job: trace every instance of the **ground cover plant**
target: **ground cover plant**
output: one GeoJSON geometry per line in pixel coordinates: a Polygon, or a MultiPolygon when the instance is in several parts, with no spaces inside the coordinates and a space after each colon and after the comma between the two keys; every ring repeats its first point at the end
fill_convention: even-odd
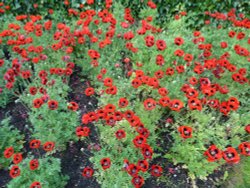
{"type": "Polygon", "coordinates": [[[108,0],[102,1],[89,0],[80,2],[67,0],[56,4],[54,9],[44,2],[35,2],[31,5],[21,0],[12,7],[10,2],[0,3],[1,28],[0,33],[0,121],[0,186],[5,187],[55,188],[68,187],[125,187],[249,187],[250,125],[250,83],[249,79],[250,57],[249,47],[250,43],[250,14],[245,7],[247,2],[236,3],[231,7],[222,3],[225,9],[218,12],[210,7],[206,11],[202,9],[199,13],[186,10],[194,2],[179,3],[176,11],[170,11],[161,24],[162,9],[159,2],[141,1],[137,10],[134,3],[108,0]],[[25,13],[19,8],[28,6],[25,13]],[[191,20],[199,20],[196,26],[191,20]]]}

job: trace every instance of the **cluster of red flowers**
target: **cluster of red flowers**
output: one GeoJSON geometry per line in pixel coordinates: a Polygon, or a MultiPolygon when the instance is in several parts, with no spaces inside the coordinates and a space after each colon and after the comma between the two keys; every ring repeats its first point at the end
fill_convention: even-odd
{"type": "MultiPolygon", "coordinates": [[[[144,182],[143,178],[137,174],[140,171],[145,172],[148,170],[149,166],[148,160],[152,159],[153,153],[153,149],[147,143],[147,139],[150,133],[148,129],[143,126],[145,125],[141,123],[140,119],[133,111],[129,110],[122,112],[116,110],[116,106],[112,104],[107,104],[107,105],[99,109],[94,112],[90,112],[82,116],[82,123],[86,125],[92,122],[103,121],[110,126],[114,126],[119,121],[126,119],[132,127],[134,127],[139,134],[133,140],[134,146],[140,150],[144,157],[144,159],[138,161],[138,164],[129,164],[129,161],[126,162],[125,170],[133,177],[132,182],[137,187],[141,186],[144,182]],[[140,180],[140,182],[137,182],[137,179],[140,180]]],[[[154,176],[160,176],[162,173],[162,168],[157,165],[153,165],[151,169],[151,174],[154,176]]],[[[111,167],[111,158],[103,158],[100,162],[103,169],[105,170],[111,167]]],[[[84,136],[88,136],[89,132],[89,128],[85,127],[77,127],[77,135],[84,136]]],[[[122,129],[116,130],[115,136],[118,140],[122,139],[126,137],[126,132],[122,129]]],[[[126,98],[121,98],[118,102],[119,108],[123,108],[128,106],[129,102],[126,98]]],[[[93,173],[93,169],[85,168],[83,172],[83,176],[90,177],[93,173]]]]}
{"type": "MultiPolygon", "coordinates": [[[[116,35],[117,20],[109,10],[112,4],[112,0],[106,0],[106,9],[97,12],[92,9],[80,12],[72,8],[68,8],[68,15],[73,16],[79,16],[74,31],[64,23],[58,23],[53,34],[53,44],[48,46],[34,46],[32,34],[38,38],[43,36],[45,32],[52,29],[53,22],[49,20],[42,25],[38,21],[43,18],[38,15],[20,15],[16,17],[16,21],[23,21],[25,34],[21,34],[22,27],[18,24],[9,24],[8,28],[0,33],[0,40],[6,39],[6,43],[15,54],[19,55],[22,59],[12,59],[11,66],[4,74],[4,78],[7,90],[13,88],[16,80],[20,78],[30,81],[33,77],[37,76],[42,87],[34,86],[29,87],[29,93],[33,96],[40,93],[42,97],[33,99],[33,108],[40,108],[43,104],[47,104],[50,110],[60,109],[60,100],[50,99],[47,90],[55,84],[55,76],[67,83],[66,78],[73,74],[75,64],[69,60],[77,45],[96,44],[88,48],[87,57],[94,68],[100,67],[99,62],[104,56],[101,51],[113,43],[115,37],[123,40],[128,51],[133,54],[139,53],[140,49],[133,40],[138,34],[143,40],[143,44],[146,50],[156,49],[153,58],[157,68],[152,77],[149,72],[143,71],[142,63],[136,62],[137,69],[133,67],[133,58],[123,56],[122,65],[128,69],[127,76],[135,75],[130,83],[135,90],[145,86],[157,92],[156,96],[150,96],[143,101],[144,110],[149,111],[159,107],[168,108],[173,111],[180,112],[186,104],[182,101],[186,100],[188,109],[201,111],[206,106],[216,109],[224,115],[228,115],[232,111],[236,111],[240,106],[240,101],[235,97],[230,97],[225,101],[214,98],[220,94],[225,95],[229,93],[227,85],[215,83],[208,75],[200,76],[205,72],[211,72],[218,80],[229,72],[233,81],[242,84],[248,84],[247,69],[239,68],[230,61],[230,55],[228,51],[220,56],[212,57],[217,47],[208,42],[200,31],[194,31],[191,39],[195,50],[199,51],[199,56],[182,49],[188,41],[181,36],[175,37],[172,41],[167,43],[163,38],[158,38],[154,36],[163,30],[152,25],[153,18],[149,16],[141,21],[141,27],[134,32],[130,30],[116,35]],[[62,60],[66,65],[59,67],[55,65],[47,70],[39,70],[38,74],[33,74],[33,69],[27,69],[28,62],[33,66],[37,66],[46,61],[48,57],[44,53],[49,49],[57,52],[60,50],[68,56],[63,56],[62,60]],[[177,73],[180,77],[185,73],[193,72],[196,76],[188,77],[180,89],[180,93],[186,97],[182,100],[170,97],[171,91],[166,88],[161,83],[166,77],[171,79],[177,73]],[[163,69],[167,60],[165,51],[171,46],[177,47],[170,54],[174,59],[171,66],[163,69]],[[102,30],[99,26],[100,22],[107,24],[106,30],[102,30]],[[93,31],[89,30],[92,22],[97,29],[93,31]],[[95,45],[100,50],[94,49],[95,45]],[[199,62],[193,62],[196,58],[199,62]],[[192,70],[187,69],[192,66],[192,70]]],[[[162,166],[156,165],[149,166],[149,161],[153,158],[154,150],[147,142],[151,132],[144,125],[135,111],[128,109],[130,103],[129,99],[122,97],[117,101],[117,105],[109,103],[98,109],[81,116],[82,124],[74,130],[78,138],[88,137],[91,131],[88,125],[100,121],[112,130],[119,121],[126,120],[137,135],[130,140],[136,150],[140,151],[142,157],[135,163],[130,163],[129,160],[124,159],[124,169],[131,177],[132,184],[137,188],[141,187],[144,183],[143,177],[138,173],[150,171],[151,175],[157,177],[161,176],[163,172],[162,166]]],[[[216,145],[211,145],[203,154],[211,162],[224,158],[228,163],[239,163],[240,156],[235,148],[229,146],[223,151],[218,149],[216,145]]],[[[104,89],[99,94],[116,95],[119,91],[113,78],[107,76],[107,69],[102,67],[97,77],[104,89]]],[[[236,19],[235,11],[233,10],[226,15],[219,13],[206,13],[216,19],[232,21],[235,26],[249,28],[249,20],[240,15],[240,20],[236,19]]],[[[9,173],[13,179],[22,173],[17,165],[22,161],[22,153],[14,153],[13,147],[9,147],[4,152],[4,158],[13,158],[13,165],[9,173]]],[[[122,29],[126,30],[135,23],[131,10],[126,8],[124,14],[124,21],[119,23],[122,29]]],[[[183,139],[191,138],[193,134],[193,127],[183,125],[178,127],[178,132],[183,139]]],[[[237,44],[233,46],[234,53],[242,58],[249,58],[250,51],[245,47],[237,44]]],[[[228,34],[229,39],[239,41],[247,39],[246,32],[236,32],[232,30],[228,34]]],[[[241,155],[250,156],[250,142],[243,142],[238,147],[241,155]]],[[[123,128],[119,128],[113,136],[121,143],[129,135],[123,128]]],[[[107,170],[112,167],[112,159],[105,157],[100,160],[100,164],[103,170],[107,170]]],[[[49,152],[55,149],[55,142],[47,142],[42,145],[44,151],[49,152]]],[[[88,178],[93,176],[94,170],[90,167],[85,167],[81,175],[88,178]]],[[[29,164],[32,171],[39,168],[39,159],[32,159],[29,164]]],[[[79,107],[76,102],[70,101],[67,105],[68,110],[77,111],[79,107]]],[[[30,149],[38,149],[41,145],[40,140],[31,140],[30,149]]],[[[93,96],[96,92],[93,87],[88,86],[84,92],[86,96],[93,96]]],[[[217,46],[226,51],[230,46],[226,41],[219,41],[217,46]]],[[[148,0],[147,5],[153,9],[157,8],[153,0],[148,0]]],[[[34,188],[41,187],[41,182],[33,182],[30,187],[34,188]]],[[[175,19],[185,16],[187,12],[180,12],[175,19]]],[[[86,0],[87,5],[94,5],[95,0],[86,0]]],[[[6,66],[6,62],[0,58],[0,67],[6,66]]],[[[0,14],[9,9],[6,5],[4,9],[0,8],[0,14]]],[[[245,127],[246,132],[250,133],[250,124],[245,127]]],[[[70,2],[65,0],[64,5],[69,6],[70,2]]],[[[38,4],[33,5],[36,9],[38,4]]],[[[0,2],[0,7],[4,6],[0,2]]],[[[48,10],[52,14],[53,10],[48,10]]]]}
{"type": "MultiPolygon", "coordinates": [[[[206,156],[208,161],[211,162],[217,161],[223,157],[224,160],[229,163],[237,163],[240,161],[240,157],[236,149],[232,147],[228,147],[223,151],[219,150],[216,146],[217,145],[212,145],[207,149],[208,150],[204,152],[204,156],[206,156]]],[[[239,150],[241,155],[250,156],[250,142],[242,142],[238,147],[239,150]]]]}
{"type": "MultiPolygon", "coordinates": [[[[21,170],[20,170],[19,166],[16,165],[23,161],[23,157],[21,153],[18,153],[14,154],[14,149],[13,147],[9,147],[4,150],[4,157],[7,158],[13,157],[13,161],[12,161],[14,165],[11,168],[9,173],[12,178],[16,178],[17,177],[21,174],[21,170]]],[[[38,159],[31,159],[29,163],[30,170],[35,170],[39,167],[39,163],[38,159]]],[[[44,142],[43,148],[46,152],[51,151],[54,149],[54,142],[46,142],[45,144],[44,142]]],[[[37,149],[39,148],[41,143],[40,140],[32,140],[29,145],[31,149],[37,149]]]]}
{"type": "Polygon", "coordinates": [[[14,149],[13,147],[9,147],[5,149],[4,152],[4,156],[5,158],[9,158],[11,157],[13,158],[12,162],[15,164],[19,164],[23,159],[22,155],[23,154],[19,153],[14,154],[14,149]]]}
{"type": "Polygon", "coordinates": [[[237,19],[236,10],[237,9],[232,9],[226,14],[225,14],[217,12],[213,13],[209,12],[205,12],[206,15],[210,15],[209,16],[218,20],[227,20],[231,22],[232,22],[233,26],[238,27],[250,28],[250,23],[249,19],[247,19],[243,13],[239,14],[239,18],[241,19],[237,19]]]}

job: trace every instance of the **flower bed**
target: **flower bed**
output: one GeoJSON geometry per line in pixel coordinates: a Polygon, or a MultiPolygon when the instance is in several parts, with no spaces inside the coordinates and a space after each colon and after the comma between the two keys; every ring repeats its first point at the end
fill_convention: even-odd
{"type": "Polygon", "coordinates": [[[223,184],[234,165],[238,165],[243,158],[244,163],[249,163],[250,148],[249,137],[250,130],[249,117],[249,95],[250,91],[249,82],[250,55],[249,20],[244,14],[239,14],[233,9],[226,14],[209,12],[204,13],[208,19],[204,20],[205,26],[198,30],[184,27],[190,18],[184,10],[172,17],[166,29],[159,28],[157,19],[157,6],[151,1],[146,2],[137,19],[133,15],[133,10],[123,7],[120,3],[107,0],[104,9],[95,10],[90,6],[97,6],[90,1],[76,9],[68,8],[64,19],[60,14],[61,10],[50,11],[46,13],[14,16],[3,12],[1,16],[7,21],[1,23],[0,44],[2,48],[0,62],[0,104],[2,108],[0,116],[2,124],[0,128],[1,138],[1,174],[5,174],[8,167],[8,175],[12,178],[9,182],[6,174],[1,185],[9,187],[96,187],[149,187],[153,186],[166,187],[190,187],[223,184]],[[23,108],[12,112],[19,112],[23,128],[13,122],[14,130],[10,125],[17,116],[10,114],[11,121],[5,118],[11,108],[7,103],[14,100],[13,107],[21,103],[23,108]]]}

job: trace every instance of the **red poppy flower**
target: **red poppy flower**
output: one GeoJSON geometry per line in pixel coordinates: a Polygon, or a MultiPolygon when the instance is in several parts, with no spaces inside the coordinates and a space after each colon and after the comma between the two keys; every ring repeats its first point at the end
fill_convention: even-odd
{"type": "Polygon", "coordinates": [[[39,148],[41,143],[40,140],[35,140],[37,139],[33,140],[29,143],[29,147],[32,149],[36,149],[39,148]]]}
{"type": "Polygon", "coordinates": [[[152,47],[154,44],[154,36],[150,35],[149,35],[144,38],[147,48],[148,47],[152,47]]]}
{"type": "Polygon", "coordinates": [[[85,95],[88,96],[92,96],[93,95],[95,91],[94,92],[94,88],[90,87],[89,87],[85,89],[85,95]]]}
{"type": "Polygon", "coordinates": [[[31,77],[31,75],[30,71],[22,71],[21,74],[22,78],[27,79],[31,77]]]}
{"type": "Polygon", "coordinates": [[[46,94],[47,93],[46,88],[45,90],[42,86],[39,90],[40,93],[42,94],[46,94]]]}
{"type": "Polygon", "coordinates": [[[150,98],[149,98],[145,100],[144,103],[144,108],[147,110],[153,110],[156,106],[156,101],[154,99],[150,98]]]}
{"type": "Polygon", "coordinates": [[[207,104],[211,107],[214,108],[218,108],[220,105],[219,100],[215,99],[210,99],[212,100],[208,100],[207,104]]]}
{"type": "Polygon", "coordinates": [[[142,84],[141,80],[140,80],[136,78],[134,80],[133,79],[131,83],[134,88],[137,88],[142,85],[142,84]]]}
{"type": "Polygon", "coordinates": [[[176,37],[174,41],[175,44],[179,46],[180,46],[184,43],[184,39],[180,37],[176,37]]]}
{"type": "Polygon", "coordinates": [[[75,65],[73,62],[68,62],[66,66],[67,68],[74,69],[75,65]]]}
{"type": "Polygon", "coordinates": [[[80,127],[80,126],[76,128],[76,135],[79,137],[84,137],[89,136],[90,130],[88,127],[80,127]]]}
{"type": "Polygon", "coordinates": [[[30,160],[29,164],[30,170],[35,170],[39,167],[39,163],[38,159],[34,159],[30,160]]]}
{"type": "Polygon", "coordinates": [[[193,56],[190,54],[185,54],[184,56],[184,60],[187,62],[191,62],[193,60],[193,56]]]}
{"type": "Polygon", "coordinates": [[[88,50],[88,55],[91,57],[89,58],[96,59],[100,58],[100,54],[95,50],[92,49],[88,50]]]}
{"type": "Polygon", "coordinates": [[[244,142],[242,143],[238,146],[238,147],[242,155],[249,156],[250,156],[250,142],[244,142]]]}
{"type": "Polygon", "coordinates": [[[158,88],[159,86],[159,82],[157,78],[151,77],[153,78],[149,78],[147,84],[148,85],[153,87],[154,88],[158,88]]]}
{"type": "Polygon", "coordinates": [[[8,174],[12,177],[10,178],[15,178],[19,176],[21,172],[18,166],[12,166],[11,170],[10,168],[10,173],[8,174]]]}
{"type": "Polygon", "coordinates": [[[108,169],[108,167],[109,169],[111,165],[111,161],[110,158],[103,158],[103,160],[102,158],[100,162],[103,169],[104,170],[108,169]]]}
{"type": "Polygon", "coordinates": [[[161,70],[159,70],[154,73],[154,74],[157,79],[160,79],[164,77],[164,72],[161,70]]]}
{"type": "Polygon", "coordinates": [[[31,87],[30,86],[29,91],[31,95],[35,95],[37,92],[37,88],[35,87],[31,87]]]}
{"type": "Polygon", "coordinates": [[[193,71],[197,74],[202,74],[204,71],[204,67],[201,65],[197,65],[195,66],[193,71]]]}
{"type": "Polygon", "coordinates": [[[241,40],[246,36],[245,33],[241,32],[239,32],[236,37],[238,40],[241,40]]]}
{"type": "Polygon", "coordinates": [[[230,97],[228,100],[227,104],[230,108],[230,109],[235,111],[236,110],[238,109],[240,104],[237,98],[234,97],[230,97]]]}
{"type": "Polygon", "coordinates": [[[127,167],[127,172],[132,176],[134,177],[138,175],[139,169],[137,165],[133,164],[129,164],[128,169],[127,167]]]}
{"type": "Polygon", "coordinates": [[[148,138],[150,134],[150,131],[148,129],[144,128],[143,128],[140,133],[140,135],[145,136],[143,137],[148,138]]]}
{"type": "Polygon", "coordinates": [[[232,38],[236,35],[236,32],[234,31],[229,31],[228,35],[231,39],[232,38]]]}
{"type": "Polygon", "coordinates": [[[108,113],[112,113],[116,110],[116,106],[112,104],[107,104],[105,107],[105,111],[108,113]]]}
{"type": "Polygon", "coordinates": [[[205,96],[206,94],[206,97],[210,97],[216,94],[216,89],[211,87],[207,87],[205,86],[203,87],[202,88],[202,92],[205,96]]]}
{"type": "Polygon", "coordinates": [[[144,157],[144,159],[152,159],[153,154],[153,150],[148,144],[144,144],[142,147],[142,150],[141,151],[144,157]]]}
{"type": "Polygon", "coordinates": [[[139,170],[143,171],[141,172],[146,172],[148,170],[149,166],[149,164],[147,160],[139,160],[137,164],[137,165],[139,168],[139,170]]]}
{"type": "Polygon", "coordinates": [[[187,126],[180,126],[179,128],[178,126],[178,130],[180,133],[182,138],[187,139],[187,138],[191,138],[192,136],[192,128],[187,126]]]}
{"type": "Polygon", "coordinates": [[[120,108],[125,108],[128,104],[129,103],[127,99],[125,98],[120,98],[119,100],[119,104],[118,104],[120,108]]]}
{"type": "Polygon", "coordinates": [[[120,129],[118,130],[117,130],[115,134],[116,138],[120,140],[121,139],[126,137],[126,132],[124,130],[120,129]]]}
{"type": "Polygon", "coordinates": [[[182,65],[178,65],[180,66],[176,66],[176,71],[177,69],[178,74],[180,74],[184,72],[185,72],[185,67],[182,65]]]}
{"type": "Polygon", "coordinates": [[[4,152],[4,157],[6,158],[10,158],[14,153],[14,148],[12,147],[8,147],[10,148],[6,148],[4,152]]]}
{"type": "Polygon", "coordinates": [[[68,105],[68,109],[73,111],[77,111],[79,107],[77,103],[75,102],[70,102],[68,105]]]}
{"type": "Polygon", "coordinates": [[[187,92],[188,89],[191,88],[190,85],[186,84],[183,84],[181,88],[181,91],[186,92],[187,92]]]}
{"type": "Polygon", "coordinates": [[[15,164],[19,164],[22,160],[23,158],[21,153],[16,153],[18,154],[14,154],[13,157],[13,163],[15,164]]]}
{"type": "Polygon", "coordinates": [[[104,119],[106,120],[106,124],[110,126],[114,126],[116,123],[116,117],[113,115],[109,115],[104,119]]]}
{"type": "Polygon", "coordinates": [[[188,101],[188,105],[191,110],[197,110],[201,111],[202,109],[202,104],[201,100],[200,100],[196,98],[190,98],[188,101]]]}
{"type": "Polygon", "coordinates": [[[198,80],[194,77],[190,77],[189,82],[191,85],[196,85],[198,82],[198,80]]]}
{"type": "Polygon", "coordinates": [[[221,48],[225,49],[223,48],[227,48],[228,45],[227,42],[221,42],[221,44],[220,42],[221,48]]]}
{"type": "Polygon", "coordinates": [[[157,40],[156,43],[157,49],[161,51],[165,50],[166,48],[166,42],[163,40],[157,40]]]}
{"type": "Polygon", "coordinates": [[[186,89],[185,90],[185,94],[186,92],[185,96],[190,99],[190,98],[194,98],[198,97],[198,93],[199,95],[198,91],[190,87],[186,89]]]}
{"type": "Polygon", "coordinates": [[[140,135],[142,133],[144,128],[144,124],[142,124],[141,121],[139,125],[137,125],[136,129],[136,133],[137,131],[140,135]]]}
{"type": "Polygon", "coordinates": [[[199,31],[194,31],[193,36],[195,37],[199,37],[201,34],[201,32],[199,31]]]}
{"type": "Polygon", "coordinates": [[[43,146],[43,148],[46,152],[51,151],[53,150],[55,146],[54,142],[46,142],[43,146]]]}
{"type": "Polygon", "coordinates": [[[107,115],[107,113],[104,109],[101,109],[97,110],[97,115],[99,119],[105,119],[107,115]]]}
{"type": "Polygon", "coordinates": [[[170,105],[170,98],[168,97],[163,97],[159,99],[159,104],[164,107],[166,107],[170,105]]]}
{"type": "Polygon", "coordinates": [[[48,102],[48,106],[50,110],[56,110],[58,107],[58,102],[55,100],[49,100],[48,102]]]}
{"type": "Polygon", "coordinates": [[[132,119],[134,115],[134,112],[130,110],[128,110],[124,112],[124,116],[127,121],[128,119],[128,121],[132,119]]]}
{"type": "Polygon", "coordinates": [[[127,119],[127,120],[132,127],[135,127],[139,125],[140,123],[140,118],[138,116],[134,115],[129,119],[127,119]]]}
{"type": "Polygon", "coordinates": [[[88,113],[89,121],[92,122],[98,121],[98,117],[96,113],[94,112],[90,112],[88,113]]]}
{"type": "Polygon", "coordinates": [[[240,158],[235,148],[231,147],[227,147],[225,151],[223,151],[223,155],[224,161],[225,159],[228,163],[232,163],[237,164],[240,160],[240,158]]]}
{"type": "Polygon", "coordinates": [[[174,99],[170,101],[170,106],[169,104],[170,109],[175,111],[179,112],[184,106],[183,102],[177,99],[174,99]]]}
{"type": "MultiPolygon", "coordinates": [[[[125,40],[130,40],[134,38],[134,35],[132,31],[129,31],[125,33],[124,34],[123,36],[125,40]]],[[[121,24],[124,25],[128,23],[124,22],[121,24]]]]}
{"type": "Polygon", "coordinates": [[[159,54],[156,56],[156,64],[160,66],[163,66],[165,62],[163,55],[159,54]]]}
{"type": "Polygon", "coordinates": [[[34,99],[33,102],[33,107],[36,108],[40,108],[43,104],[44,103],[42,99],[40,98],[36,98],[38,99],[34,99]]]}
{"type": "Polygon", "coordinates": [[[41,70],[38,74],[39,77],[41,78],[45,78],[49,75],[48,74],[45,70],[41,70]]]}
{"type": "Polygon", "coordinates": [[[222,151],[219,150],[215,145],[211,145],[204,153],[204,156],[207,156],[207,160],[210,162],[213,162],[220,159],[221,157],[222,159],[222,151]]]}
{"type": "Polygon", "coordinates": [[[92,177],[94,172],[94,170],[93,169],[89,167],[85,167],[82,173],[82,176],[88,178],[92,177]]]}
{"type": "Polygon", "coordinates": [[[82,117],[82,122],[83,124],[87,124],[91,121],[90,120],[89,114],[83,114],[82,117]]]}
{"type": "Polygon", "coordinates": [[[239,74],[244,75],[248,72],[247,71],[245,68],[241,68],[238,70],[239,74]]]}
{"type": "Polygon", "coordinates": [[[228,115],[228,114],[230,111],[230,107],[228,106],[228,102],[226,101],[222,101],[224,102],[221,102],[220,106],[219,109],[220,107],[220,112],[224,114],[224,115],[228,115]]]}
{"type": "Polygon", "coordinates": [[[158,91],[159,94],[164,97],[165,96],[168,94],[168,90],[165,88],[159,88],[158,91]]]}
{"type": "Polygon", "coordinates": [[[119,111],[116,111],[115,113],[114,111],[115,121],[121,121],[123,118],[123,113],[119,111]]]}
{"type": "Polygon", "coordinates": [[[174,69],[170,67],[168,69],[167,67],[166,74],[166,75],[171,76],[174,74],[174,69]]]}
{"type": "Polygon", "coordinates": [[[108,88],[104,91],[108,94],[115,95],[116,95],[117,91],[117,87],[116,86],[112,86],[108,88]]]}
{"type": "Polygon", "coordinates": [[[41,183],[39,182],[33,182],[30,186],[30,188],[42,188],[41,183]]]}
{"type": "Polygon", "coordinates": [[[73,74],[73,70],[69,68],[67,68],[64,70],[64,74],[67,76],[69,76],[73,74]]]}
{"type": "Polygon", "coordinates": [[[131,181],[135,188],[141,188],[143,186],[144,182],[144,180],[142,176],[137,176],[133,177],[133,179],[131,181]]]}
{"type": "Polygon", "coordinates": [[[156,9],[157,7],[157,5],[151,0],[149,0],[147,4],[151,9],[156,9]]]}
{"type": "Polygon", "coordinates": [[[145,137],[141,135],[137,135],[139,136],[136,136],[133,140],[134,145],[137,147],[142,147],[145,143],[146,145],[146,141],[147,141],[145,137]]]}
{"type": "Polygon", "coordinates": [[[162,167],[158,165],[153,165],[151,168],[151,172],[150,172],[152,176],[154,176],[158,177],[162,175],[162,171],[163,171],[162,167]]]}

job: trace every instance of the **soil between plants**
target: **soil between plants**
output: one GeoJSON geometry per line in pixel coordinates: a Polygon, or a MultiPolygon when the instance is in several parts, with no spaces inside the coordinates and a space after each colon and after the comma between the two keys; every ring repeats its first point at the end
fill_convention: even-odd
{"type": "MultiPolygon", "coordinates": [[[[94,177],[90,178],[86,178],[82,176],[82,172],[84,168],[88,166],[93,167],[89,160],[92,155],[91,150],[91,144],[98,144],[99,142],[97,134],[96,128],[93,124],[89,124],[90,132],[91,132],[88,141],[92,143],[88,143],[85,141],[80,141],[73,143],[69,143],[66,150],[61,152],[56,153],[54,156],[61,159],[62,173],[69,176],[69,180],[65,188],[70,188],[74,187],[77,188],[84,187],[95,188],[99,188],[100,186],[94,177]]],[[[71,75],[69,84],[72,91],[68,94],[69,101],[73,101],[78,103],[81,116],[80,114],[79,118],[81,119],[82,115],[95,110],[97,107],[98,100],[94,97],[89,97],[84,94],[85,89],[89,86],[89,82],[88,82],[87,78],[81,75],[81,68],[77,66],[75,69],[74,74],[71,75]]]]}

